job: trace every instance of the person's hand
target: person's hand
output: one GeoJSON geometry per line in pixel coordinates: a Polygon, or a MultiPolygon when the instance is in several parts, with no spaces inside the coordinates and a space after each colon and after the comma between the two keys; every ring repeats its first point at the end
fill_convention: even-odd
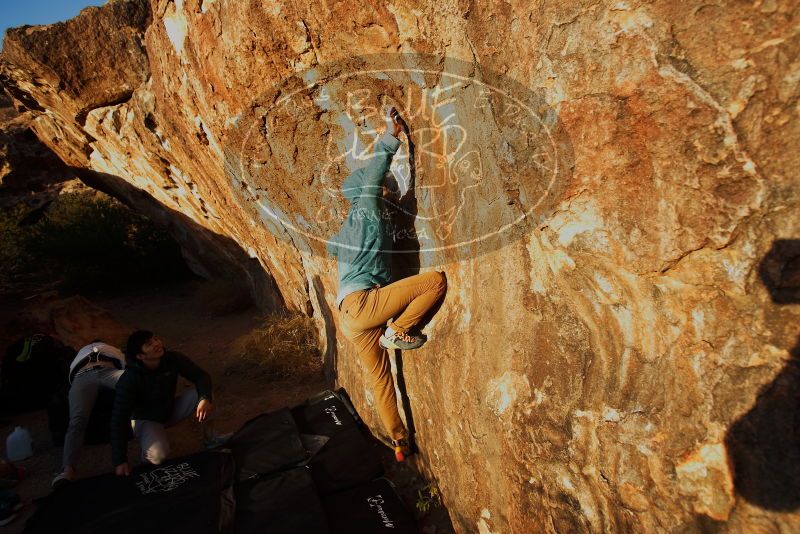
{"type": "Polygon", "coordinates": [[[129,476],[130,474],[130,467],[129,463],[125,462],[116,466],[115,469],[116,475],[121,476],[129,476]]]}
{"type": "Polygon", "coordinates": [[[211,415],[214,409],[213,405],[210,401],[206,399],[202,399],[198,404],[196,410],[196,416],[198,421],[202,423],[211,415]]]}
{"type": "Polygon", "coordinates": [[[401,132],[404,131],[406,125],[404,121],[400,116],[396,108],[392,107],[389,111],[389,114],[387,118],[387,127],[391,128],[393,137],[398,137],[401,132]]]}

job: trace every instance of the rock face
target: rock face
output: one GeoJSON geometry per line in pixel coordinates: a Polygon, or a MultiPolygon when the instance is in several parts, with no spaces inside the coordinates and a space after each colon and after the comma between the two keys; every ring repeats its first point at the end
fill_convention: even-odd
{"type": "Polygon", "coordinates": [[[72,171],[46,146],[40,141],[30,126],[32,113],[26,112],[20,113],[12,104],[12,100],[5,93],[0,79],[0,206],[5,208],[22,202],[32,207],[37,207],[53,199],[62,189],[80,185],[72,171]]]}
{"type": "Polygon", "coordinates": [[[337,331],[335,263],[323,254],[323,239],[335,232],[346,204],[336,190],[381,126],[380,105],[393,104],[408,118],[414,150],[402,149],[395,170],[403,197],[399,242],[398,272],[437,269],[447,273],[449,294],[428,330],[432,339],[423,349],[402,356],[402,376],[421,454],[416,465],[438,483],[455,525],[461,532],[774,532],[800,530],[800,374],[797,370],[800,269],[800,155],[795,146],[800,133],[800,11],[792,0],[711,4],[699,2],[509,2],[493,5],[464,1],[376,3],[372,5],[206,0],[113,1],[63,24],[8,30],[2,71],[18,103],[37,115],[32,128],[69,166],[88,169],[100,180],[125,182],[116,193],[131,198],[144,191],[172,212],[190,218],[200,231],[228,237],[255,259],[279,292],[274,301],[315,316],[338,377],[374,429],[380,429],[353,348],[337,331]]]}

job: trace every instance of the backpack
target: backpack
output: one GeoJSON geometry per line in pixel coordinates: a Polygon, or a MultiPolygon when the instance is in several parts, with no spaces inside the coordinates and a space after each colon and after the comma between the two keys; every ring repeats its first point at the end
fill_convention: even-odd
{"type": "Polygon", "coordinates": [[[57,391],[67,384],[69,364],[75,354],[75,350],[65,345],[57,338],[44,334],[35,334],[15,341],[7,350],[0,368],[0,414],[9,415],[45,408],[57,391]]]}

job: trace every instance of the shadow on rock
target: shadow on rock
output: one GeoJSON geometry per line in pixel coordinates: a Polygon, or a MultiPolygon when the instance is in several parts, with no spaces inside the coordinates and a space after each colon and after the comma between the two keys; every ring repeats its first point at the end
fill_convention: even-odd
{"type": "Polygon", "coordinates": [[[310,288],[315,292],[324,324],[325,340],[326,338],[325,351],[323,357],[323,373],[328,384],[332,385],[336,383],[337,379],[338,352],[336,334],[335,324],[332,310],[325,299],[325,290],[319,275],[315,275],[312,280],[312,284],[310,288]]]}
{"type": "Polygon", "coordinates": [[[791,304],[800,302],[800,239],[779,239],[774,241],[773,245],[759,265],[759,276],[770,293],[773,302],[780,304],[791,304]]]}
{"type": "MultiPolygon", "coordinates": [[[[783,369],[773,381],[762,388],[752,409],[733,424],[727,432],[726,443],[730,460],[733,465],[735,474],[734,480],[736,491],[747,501],[762,508],[781,511],[788,511],[800,508],[800,335],[790,351],[791,357],[783,369]]],[[[800,302],[800,240],[776,240],[759,267],[759,273],[775,304],[792,304],[800,302]]]]}
{"type": "Polygon", "coordinates": [[[410,399],[408,395],[403,368],[402,350],[393,350],[389,352],[391,358],[393,354],[396,370],[396,383],[398,392],[400,397],[400,401],[405,417],[405,421],[408,434],[409,444],[414,452],[418,451],[414,439],[416,431],[410,399]]]}
{"type": "Polygon", "coordinates": [[[787,511],[800,508],[800,337],[792,352],[792,358],[774,381],[763,388],[751,410],[731,426],[726,437],[726,443],[735,472],[735,487],[738,493],[749,502],[766,509],[787,511]]]}
{"type": "Polygon", "coordinates": [[[454,520],[463,525],[472,525],[471,521],[456,512],[449,510],[440,493],[437,482],[428,478],[425,473],[429,470],[423,468],[420,463],[420,457],[416,455],[403,462],[396,462],[393,451],[375,439],[374,444],[386,471],[386,475],[393,483],[397,492],[417,521],[417,526],[420,533],[451,534],[455,533],[454,520]]]}
{"type": "Polygon", "coordinates": [[[264,270],[257,259],[252,258],[230,237],[212,232],[185,215],[162,204],[145,191],[137,188],[117,176],[77,167],[70,167],[73,173],[86,185],[114,197],[135,211],[144,214],[155,224],[169,232],[180,245],[184,259],[191,270],[200,277],[210,280],[225,280],[249,293],[257,307],[264,311],[271,312],[285,309],[285,304],[272,276],[264,270]]]}
{"type": "MultiPolygon", "coordinates": [[[[409,181],[407,190],[399,199],[396,204],[390,203],[389,210],[391,214],[394,242],[392,253],[392,265],[393,279],[397,280],[418,274],[420,270],[421,262],[420,252],[421,246],[416,233],[415,224],[418,212],[416,182],[415,146],[407,129],[406,130],[409,153],[409,181]]],[[[387,187],[394,193],[400,193],[400,187],[394,177],[387,179],[387,187]]]]}

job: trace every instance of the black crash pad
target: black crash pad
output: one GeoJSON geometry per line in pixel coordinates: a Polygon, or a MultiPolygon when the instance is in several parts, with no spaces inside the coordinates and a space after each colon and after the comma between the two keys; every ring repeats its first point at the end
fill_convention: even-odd
{"type": "Polygon", "coordinates": [[[388,480],[382,477],[354,488],[325,497],[322,502],[328,521],[331,534],[370,534],[382,532],[400,534],[414,534],[418,532],[416,522],[388,480]]]}
{"type": "Polygon", "coordinates": [[[307,434],[323,435],[329,438],[326,444],[309,460],[308,464],[319,494],[322,496],[353,487],[372,480],[383,475],[383,467],[372,445],[367,439],[359,421],[346,397],[341,394],[328,391],[293,409],[292,413],[300,431],[307,434]]]}
{"type": "Polygon", "coordinates": [[[230,532],[234,521],[233,480],[233,458],[227,453],[204,452],[166,462],[158,466],[148,465],[136,468],[128,478],[110,474],[79,480],[60,487],[44,499],[26,525],[24,534],[98,534],[102,533],[127,534],[173,534],[177,532],[191,532],[195,534],[212,534],[230,532]]]}

